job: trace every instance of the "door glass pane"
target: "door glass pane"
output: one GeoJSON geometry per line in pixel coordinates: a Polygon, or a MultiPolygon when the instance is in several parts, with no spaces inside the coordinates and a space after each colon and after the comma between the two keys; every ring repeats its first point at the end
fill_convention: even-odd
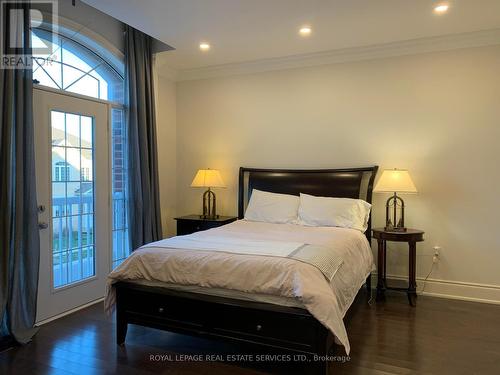
{"type": "Polygon", "coordinates": [[[64,112],[52,111],[51,115],[52,131],[52,146],[65,146],[65,129],[64,112]]]}
{"type": "MultiPolygon", "coordinates": [[[[92,161],[93,159],[92,154],[92,150],[84,149],[82,149],[82,163],[81,168],[82,166],[81,175],[81,180],[85,182],[89,182],[93,181],[92,168],[92,161]]],[[[90,183],[89,188],[91,185],[90,183]]]]}
{"type": "Polygon", "coordinates": [[[81,120],[81,147],[84,148],[91,148],[92,146],[93,139],[92,124],[92,119],[89,117],[82,117],[81,120]]]}
{"type": "Polygon", "coordinates": [[[91,277],[95,275],[94,239],[94,229],[93,148],[93,118],[81,115],[52,111],[51,118],[52,144],[52,244],[52,259],[53,287],[58,288],[91,277]]]}
{"type": "Polygon", "coordinates": [[[67,206],[65,215],[69,216],[81,214],[82,201],[81,190],[81,182],[68,182],[66,185],[66,200],[67,206]]]}
{"type": "Polygon", "coordinates": [[[68,165],[68,168],[66,172],[67,177],[67,181],[80,181],[80,159],[81,149],[74,147],[66,147],[66,161],[68,165]]]}
{"type": "Polygon", "coordinates": [[[73,114],[69,114],[65,114],[66,120],[66,146],[73,147],[80,147],[80,120],[79,122],[81,116],[73,114]]]}

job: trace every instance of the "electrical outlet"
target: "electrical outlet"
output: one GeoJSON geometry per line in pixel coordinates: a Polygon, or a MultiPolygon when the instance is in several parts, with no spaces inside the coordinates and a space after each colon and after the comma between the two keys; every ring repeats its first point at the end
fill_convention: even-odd
{"type": "Polygon", "coordinates": [[[434,246],[433,248],[434,252],[433,259],[433,263],[438,263],[439,261],[440,252],[441,248],[440,246],[434,246]]]}

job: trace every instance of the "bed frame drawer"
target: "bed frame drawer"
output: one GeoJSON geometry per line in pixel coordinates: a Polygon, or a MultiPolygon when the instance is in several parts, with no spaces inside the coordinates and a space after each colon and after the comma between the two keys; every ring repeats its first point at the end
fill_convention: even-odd
{"type": "Polygon", "coordinates": [[[311,315],[307,310],[258,302],[244,301],[221,297],[171,290],[166,288],[146,286],[124,282],[119,282],[115,284],[117,301],[117,319],[118,331],[117,340],[119,344],[123,343],[126,333],[126,328],[129,323],[169,330],[175,332],[193,334],[198,336],[238,340],[308,353],[322,352],[326,338],[329,334],[328,330],[311,315]]]}
{"type": "Polygon", "coordinates": [[[146,320],[151,319],[163,324],[175,324],[185,326],[194,326],[203,327],[205,324],[204,316],[199,312],[197,304],[193,301],[181,299],[176,297],[172,297],[167,301],[154,293],[142,293],[138,290],[133,290],[129,292],[129,297],[122,308],[127,315],[135,319],[142,319],[146,320]]]}
{"type": "Polygon", "coordinates": [[[213,322],[214,331],[230,335],[244,336],[253,339],[265,338],[276,342],[276,343],[297,345],[306,349],[313,347],[316,339],[316,330],[310,330],[312,324],[317,323],[312,316],[304,314],[293,315],[270,311],[265,311],[250,309],[244,309],[234,306],[224,306],[217,309],[219,318],[213,322]]]}

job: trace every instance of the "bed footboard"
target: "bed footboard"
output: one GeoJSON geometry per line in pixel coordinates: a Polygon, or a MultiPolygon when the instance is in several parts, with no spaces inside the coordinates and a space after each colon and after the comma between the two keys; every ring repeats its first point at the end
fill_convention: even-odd
{"type": "MultiPolygon", "coordinates": [[[[248,301],[170,290],[165,288],[145,286],[124,282],[119,282],[115,284],[116,290],[116,314],[117,344],[122,346],[125,342],[128,324],[135,324],[183,334],[221,340],[250,343],[271,349],[279,349],[302,354],[325,356],[333,345],[333,335],[306,310],[298,308],[248,301]]],[[[327,363],[317,362],[310,368],[316,373],[327,373],[327,363]]]]}

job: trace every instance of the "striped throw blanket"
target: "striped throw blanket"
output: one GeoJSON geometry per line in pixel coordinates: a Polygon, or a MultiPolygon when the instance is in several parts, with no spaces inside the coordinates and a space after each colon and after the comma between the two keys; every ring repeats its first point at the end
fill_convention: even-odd
{"type": "Polygon", "coordinates": [[[303,243],[295,242],[260,240],[242,240],[219,235],[208,235],[209,232],[198,232],[193,234],[184,236],[179,236],[163,240],[150,244],[145,245],[141,248],[156,247],[171,249],[213,251],[240,254],[260,256],[271,256],[291,258],[311,265],[319,269],[328,281],[331,281],[334,276],[343,263],[343,260],[338,257],[334,251],[328,247],[303,243]]]}

